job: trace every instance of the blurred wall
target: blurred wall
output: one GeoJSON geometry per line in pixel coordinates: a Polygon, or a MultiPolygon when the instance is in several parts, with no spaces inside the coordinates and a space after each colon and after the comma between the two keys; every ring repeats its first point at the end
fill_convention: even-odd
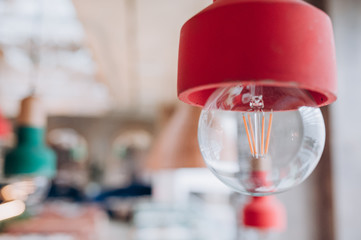
{"type": "Polygon", "coordinates": [[[335,29],[336,44],[338,67],[338,82],[339,86],[338,99],[336,103],[332,105],[333,133],[332,144],[334,164],[334,177],[335,183],[334,194],[336,206],[336,227],[338,240],[352,240],[361,239],[360,221],[361,211],[360,203],[361,195],[361,189],[360,185],[361,181],[361,129],[360,124],[361,114],[357,107],[361,102],[361,1],[357,0],[330,0],[330,9],[335,29]]]}
{"type": "Polygon", "coordinates": [[[287,230],[282,234],[282,238],[278,240],[327,240],[319,238],[320,232],[324,230],[320,227],[318,219],[318,212],[317,210],[319,206],[318,197],[317,187],[318,185],[317,181],[317,177],[313,172],[310,177],[306,181],[300,185],[286,192],[276,195],[282,202],[285,206],[287,211],[288,222],[287,230]]]}

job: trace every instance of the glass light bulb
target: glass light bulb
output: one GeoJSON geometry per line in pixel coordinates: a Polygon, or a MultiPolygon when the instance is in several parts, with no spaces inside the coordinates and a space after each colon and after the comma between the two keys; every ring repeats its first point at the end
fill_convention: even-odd
{"type": "Polygon", "coordinates": [[[209,98],[200,116],[198,132],[199,145],[204,159],[210,170],[222,181],[236,191],[256,196],[262,196],[284,191],[304,181],[315,168],[321,156],[325,141],[325,128],[322,115],[313,98],[307,91],[296,88],[275,87],[251,85],[238,85],[238,86],[222,88],[215,91],[209,98]]]}

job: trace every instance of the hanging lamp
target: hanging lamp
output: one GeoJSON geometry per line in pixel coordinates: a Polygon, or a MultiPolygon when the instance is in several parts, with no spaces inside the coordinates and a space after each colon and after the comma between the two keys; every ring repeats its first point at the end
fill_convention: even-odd
{"type": "Polygon", "coordinates": [[[45,145],[45,134],[46,116],[39,99],[33,96],[30,96],[22,100],[20,113],[17,120],[17,128],[16,132],[17,136],[17,145],[7,153],[5,157],[4,172],[6,177],[32,177],[41,176],[51,178],[56,174],[56,161],[54,152],[45,145]]]}
{"type": "Polygon", "coordinates": [[[146,159],[145,167],[152,173],[152,195],[153,201],[160,202],[173,202],[176,198],[176,190],[174,187],[175,171],[181,168],[204,168],[205,165],[197,143],[197,120],[200,114],[200,109],[192,106],[187,105],[182,103],[176,106],[174,112],[167,119],[159,134],[156,138],[152,147],[146,159]]]}
{"type": "Polygon", "coordinates": [[[179,104],[170,118],[156,139],[146,161],[146,166],[149,170],[156,171],[167,169],[190,168],[196,168],[205,167],[197,142],[197,138],[196,134],[197,130],[197,120],[200,114],[200,109],[184,104],[179,104]]]}
{"type": "Polygon", "coordinates": [[[204,159],[211,171],[223,182],[238,192],[259,196],[267,195],[286,190],[304,181],[316,166],[322,153],[325,141],[325,126],[319,107],[327,105],[336,100],[336,65],[334,41],[331,21],[324,12],[301,0],[217,0],[185,23],[181,30],[179,50],[178,77],[178,96],[183,102],[203,108],[199,121],[198,138],[201,151],[204,159]],[[230,145],[238,155],[234,158],[225,158],[230,145]]]}

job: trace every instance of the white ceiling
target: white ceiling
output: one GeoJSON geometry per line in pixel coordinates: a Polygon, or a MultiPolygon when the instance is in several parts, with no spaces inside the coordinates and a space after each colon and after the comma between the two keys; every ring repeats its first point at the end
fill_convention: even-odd
{"type": "Polygon", "coordinates": [[[118,113],[137,114],[143,116],[153,116],[158,105],[176,100],[177,57],[179,34],[182,24],[193,15],[209,4],[212,0],[101,0],[51,0],[0,0],[0,46],[3,53],[0,57],[0,105],[7,116],[16,115],[19,100],[30,92],[35,87],[36,92],[43,97],[51,115],[99,115],[107,113],[118,113]],[[36,62],[36,57],[40,58],[38,68],[36,62]]]}

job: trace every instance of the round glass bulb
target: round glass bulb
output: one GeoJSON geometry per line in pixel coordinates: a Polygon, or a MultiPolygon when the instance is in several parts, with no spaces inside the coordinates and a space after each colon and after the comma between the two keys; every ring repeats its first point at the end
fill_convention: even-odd
{"type": "Polygon", "coordinates": [[[198,138],[201,152],[208,167],[220,180],[230,187],[239,192],[256,196],[262,196],[284,191],[304,181],[316,167],[323,151],[325,140],[325,127],[321,111],[308,91],[296,88],[276,87],[252,85],[240,85],[236,86],[217,89],[209,98],[200,116],[198,132],[198,138]]]}

